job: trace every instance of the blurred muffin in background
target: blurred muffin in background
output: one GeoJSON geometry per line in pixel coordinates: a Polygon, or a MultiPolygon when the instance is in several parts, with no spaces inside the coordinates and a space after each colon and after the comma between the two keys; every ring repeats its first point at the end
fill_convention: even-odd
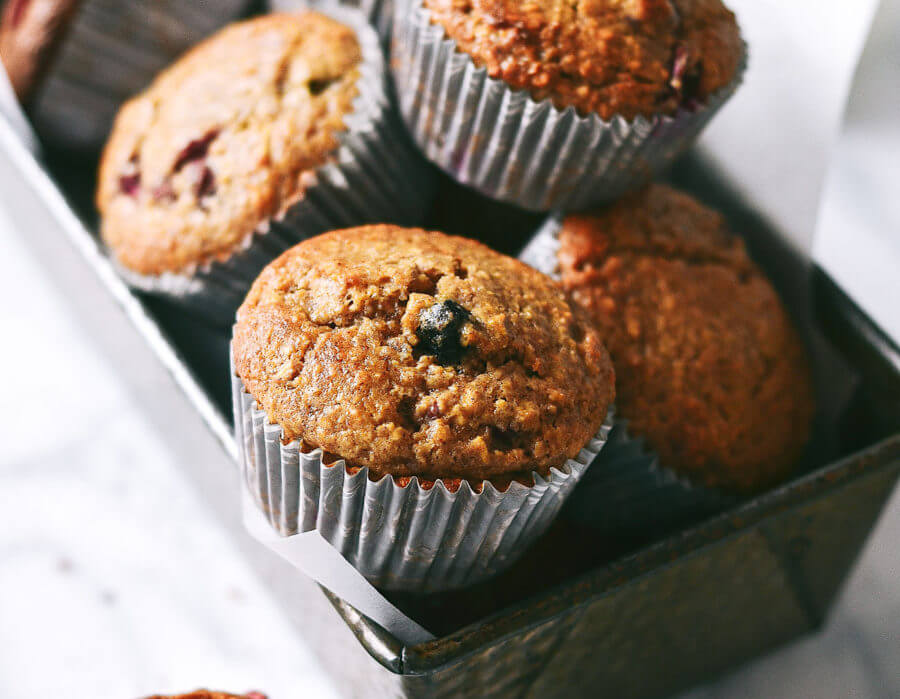
{"type": "Polygon", "coordinates": [[[267,262],[299,240],[336,227],[378,221],[416,222],[429,200],[429,177],[391,107],[380,44],[375,33],[357,11],[335,11],[346,23],[314,11],[266,15],[230,26],[194,48],[121,109],[101,160],[96,200],[101,216],[101,235],[126,280],[139,289],[162,294],[223,325],[229,325],[240,302],[258,272],[267,262]]]}
{"type": "Polygon", "coordinates": [[[199,689],[188,693],[176,695],[153,695],[145,698],[148,699],[268,699],[267,695],[257,691],[250,691],[239,695],[204,689],[199,689]]]}
{"type": "Polygon", "coordinates": [[[645,438],[650,448],[658,454],[661,465],[699,485],[732,493],[751,493],[780,482],[791,474],[809,438],[814,405],[809,360],[802,342],[772,285],[748,256],[742,240],[730,234],[722,216],[687,195],[657,183],[606,208],[565,218],[559,231],[558,269],[563,287],[594,317],[613,359],[617,376],[617,416],[626,420],[631,434],[645,438]]]}

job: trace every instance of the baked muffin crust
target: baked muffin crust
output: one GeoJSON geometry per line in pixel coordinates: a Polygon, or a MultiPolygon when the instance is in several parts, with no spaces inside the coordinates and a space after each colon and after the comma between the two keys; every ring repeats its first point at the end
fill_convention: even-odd
{"type": "Polygon", "coordinates": [[[146,91],[122,106],[101,160],[97,204],[102,217],[101,236],[122,264],[138,273],[189,272],[213,259],[225,259],[260,226],[303,197],[311,171],[325,163],[338,146],[337,138],[356,95],[361,49],[353,30],[314,11],[291,14],[274,14],[232,25],[206,40],[158,76],[146,91]]]}
{"type": "Polygon", "coordinates": [[[561,110],[571,105],[583,114],[594,112],[607,120],[618,114],[630,120],[638,115],[673,114],[681,105],[704,100],[734,79],[744,52],[735,16],[718,0],[423,0],[434,22],[441,25],[458,46],[493,77],[502,80],[514,88],[528,90],[536,100],[549,99],[561,110]]]}
{"type": "Polygon", "coordinates": [[[617,371],[617,413],[628,421],[630,432],[645,437],[664,465],[708,486],[736,492],[750,492],[773,484],[789,474],[807,443],[813,409],[812,387],[805,350],[773,287],[747,255],[742,241],[728,232],[723,217],[684,194],[662,185],[653,185],[601,211],[566,218],[560,233],[558,258],[563,287],[597,320],[617,371]]]}
{"type": "Polygon", "coordinates": [[[332,232],[300,243],[270,264],[261,274],[238,313],[232,344],[237,374],[274,424],[280,424],[287,440],[302,438],[308,445],[345,459],[350,466],[367,466],[376,478],[384,475],[479,480],[538,471],[543,473],[576,455],[602,424],[615,390],[610,358],[588,319],[548,277],[475,241],[416,229],[379,225],[332,232]]]}
{"type": "Polygon", "coordinates": [[[262,692],[253,691],[238,695],[204,689],[200,689],[186,694],[176,695],[153,695],[145,699],[268,699],[262,692]]]}

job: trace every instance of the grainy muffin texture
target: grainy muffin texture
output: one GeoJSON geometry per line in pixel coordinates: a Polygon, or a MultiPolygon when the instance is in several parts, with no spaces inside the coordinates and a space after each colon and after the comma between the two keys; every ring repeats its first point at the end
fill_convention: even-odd
{"type": "Polygon", "coordinates": [[[200,689],[186,694],[176,695],[153,695],[145,699],[267,699],[266,695],[257,691],[253,691],[238,695],[204,689],[200,689]]]}
{"type": "Polygon", "coordinates": [[[337,136],[356,96],[361,51],[353,30],[319,13],[302,12],[294,14],[273,14],[233,25],[206,40],[157,77],[148,90],[122,106],[101,161],[97,202],[102,218],[101,235],[122,264],[138,273],[189,272],[208,261],[227,258],[261,225],[279,215],[303,196],[313,170],[326,162],[338,146],[337,136]]]}
{"type": "Polygon", "coordinates": [[[645,437],[665,466],[708,486],[736,492],[749,492],[771,485],[789,474],[807,443],[814,405],[806,351],[772,286],[747,255],[742,241],[728,232],[723,217],[686,195],[662,185],[653,185],[601,211],[566,218],[560,233],[559,266],[563,285],[597,320],[617,371],[617,413],[628,420],[630,432],[645,437]]]}
{"type": "Polygon", "coordinates": [[[638,115],[673,114],[681,105],[703,100],[735,79],[744,49],[734,15],[718,0],[423,0],[434,22],[440,24],[461,49],[493,77],[501,79],[514,88],[529,90],[535,99],[550,99],[560,109],[572,106],[583,114],[594,112],[607,120],[618,114],[630,120],[638,115]]]}
{"type": "Polygon", "coordinates": [[[290,440],[296,438],[346,460],[351,467],[367,466],[373,475],[476,480],[510,477],[535,470],[543,473],[576,455],[601,426],[615,392],[611,360],[588,318],[548,277],[475,241],[422,230],[379,225],[332,232],[300,243],[265,268],[239,310],[232,343],[236,369],[246,388],[290,440]]]}

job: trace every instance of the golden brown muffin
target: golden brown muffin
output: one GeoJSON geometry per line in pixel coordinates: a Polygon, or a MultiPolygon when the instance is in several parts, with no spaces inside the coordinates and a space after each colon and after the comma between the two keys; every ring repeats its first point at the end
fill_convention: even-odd
{"type": "Polygon", "coordinates": [[[601,211],[566,218],[559,234],[559,262],[562,284],[597,320],[617,371],[617,414],[627,419],[631,432],[645,437],[664,465],[707,486],[738,492],[750,492],[770,485],[789,475],[808,439],[813,408],[813,393],[805,348],[771,285],[747,255],[742,241],[729,233],[721,216],[684,194],[662,185],[653,185],[601,211]]]}
{"type": "Polygon", "coordinates": [[[267,699],[266,695],[257,691],[253,691],[238,695],[231,694],[223,692],[212,691],[204,689],[200,689],[186,694],[176,695],[153,695],[145,699],[267,699]]]}
{"type": "Polygon", "coordinates": [[[561,110],[571,105],[583,114],[594,112],[607,120],[618,114],[630,120],[638,115],[674,114],[681,105],[703,100],[735,79],[744,52],[735,16],[718,0],[530,0],[422,0],[434,23],[440,24],[457,45],[492,77],[503,80],[513,88],[528,90],[536,100],[549,99],[561,110]]]}
{"type": "Polygon", "coordinates": [[[332,232],[300,243],[270,264],[257,279],[239,312],[232,343],[236,370],[245,387],[290,440],[296,438],[346,460],[349,466],[367,466],[373,474],[473,480],[508,477],[536,470],[543,473],[576,455],[601,426],[614,395],[614,376],[608,355],[585,313],[571,304],[550,278],[473,240],[380,224],[332,232]]]}
{"type": "Polygon", "coordinates": [[[161,74],[145,92],[122,106],[101,160],[97,204],[102,217],[101,236],[123,265],[139,273],[157,275],[166,272],[190,272],[200,264],[229,257],[253,232],[303,197],[311,172],[326,162],[338,146],[337,135],[357,93],[361,49],[353,30],[325,16],[314,12],[269,15],[230,26],[202,43],[161,74]]]}

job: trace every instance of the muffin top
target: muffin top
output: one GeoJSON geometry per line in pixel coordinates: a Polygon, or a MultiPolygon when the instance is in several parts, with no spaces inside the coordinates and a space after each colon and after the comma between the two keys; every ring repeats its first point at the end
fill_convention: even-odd
{"type": "Polygon", "coordinates": [[[808,440],[813,405],[812,388],[805,349],[771,285],[749,258],[742,241],[729,233],[721,216],[686,195],[663,185],[653,185],[601,211],[566,218],[560,231],[558,260],[563,286],[597,320],[617,373],[617,410],[634,434],[644,436],[666,466],[708,486],[736,492],[749,492],[769,485],[788,475],[808,440]]]}
{"type": "Polygon", "coordinates": [[[301,438],[307,445],[345,459],[350,466],[367,466],[376,478],[384,474],[478,481],[546,471],[575,456],[601,426],[614,395],[614,377],[609,356],[585,313],[570,303],[552,279],[473,240],[420,230],[378,225],[331,232],[297,245],[270,264],[258,278],[238,312],[233,341],[235,368],[245,387],[283,432],[286,440],[301,438]]]}
{"type": "Polygon", "coordinates": [[[311,171],[325,163],[339,144],[337,138],[356,95],[361,49],[352,29],[314,11],[292,14],[274,14],[232,25],[207,39],[158,76],[146,91],[125,104],[119,112],[101,161],[97,197],[103,239],[123,265],[141,274],[190,273],[199,265],[227,257],[258,228],[303,197],[311,171]]]}
{"type": "Polygon", "coordinates": [[[145,699],[267,699],[266,695],[257,691],[253,691],[238,695],[204,689],[200,689],[186,694],[176,695],[153,695],[145,699]]]}
{"type": "Polygon", "coordinates": [[[494,78],[501,79],[514,88],[528,90],[536,100],[549,99],[561,110],[571,105],[584,115],[593,112],[607,120],[618,114],[629,120],[639,115],[672,114],[682,105],[702,101],[734,79],[744,52],[735,16],[718,0],[502,0],[423,0],[434,22],[440,24],[459,47],[494,78]]]}

